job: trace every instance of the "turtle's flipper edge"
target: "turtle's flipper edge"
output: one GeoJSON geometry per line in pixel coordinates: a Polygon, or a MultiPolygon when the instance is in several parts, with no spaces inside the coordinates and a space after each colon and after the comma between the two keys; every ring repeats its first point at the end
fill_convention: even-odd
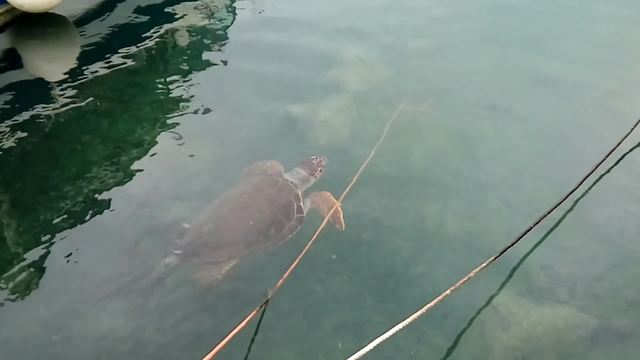
{"type": "Polygon", "coordinates": [[[336,208],[330,216],[329,215],[329,220],[340,230],[344,230],[346,226],[345,225],[343,213],[341,205],[335,197],[330,193],[326,191],[319,192],[314,192],[309,195],[310,202],[310,206],[315,209],[319,211],[324,217],[328,216],[332,208],[337,204],[336,208]]]}

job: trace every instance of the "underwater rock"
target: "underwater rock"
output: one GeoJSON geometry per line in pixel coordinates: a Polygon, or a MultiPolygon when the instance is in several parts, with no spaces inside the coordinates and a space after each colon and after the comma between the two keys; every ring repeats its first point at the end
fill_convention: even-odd
{"type": "Polygon", "coordinates": [[[295,117],[308,124],[311,130],[307,135],[313,140],[320,144],[335,143],[343,143],[349,140],[350,134],[350,127],[351,121],[357,116],[352,95],[348,93],[338,93],[330,96],[316,103],[309,103],[297,104],[288,106],[288,111],[295,117]]]}
{"type": "Polygon", "coordinates": [[[327,76],[332,80],[340,84],[343,89],[349,91],[360,91],[369,89],[377,85],[382,84],[391,77],[392,71],[386,66],[379,62],[371,61],[372,56],[368,56],[361,51],[355,50],[351,50],[344,53],[338,62],[338,64],[329,71],[327,76]]]}
{"type": "Polygon", "coordinates": [[[488,358],[496,360],[505,359],[524,359],[529,358],[564,359],[583,351],[588,344],[592,333],[598,327],[598,320],[593,316],[586,314],[571,306],[555,303],[535,303],[511,292],[503,292],[493,301],[493,308],[496,314],[487,321],[486,335],[492,337],[488,339],[491,354],[488,358]]]}
{"type": "Polygon", "coordinates": [[[288,105],[288,110],[291,115],[303,122],[313,131],[307,132],[310,139],[322,145],[330,143],[345,143],[350,140],[352,124],[358,113],[355,103],[355,97],[364,94],[366,90],[376,87],[383,87],[384,83],[392,76],[392,71],[381,63],[371,59],[377,58],[375,53],[368,52],[359,48],[348,48],[338,58],[336,66],[328,70],[327,77],[339,84],[340,91],[314,102],[288,105]]]}

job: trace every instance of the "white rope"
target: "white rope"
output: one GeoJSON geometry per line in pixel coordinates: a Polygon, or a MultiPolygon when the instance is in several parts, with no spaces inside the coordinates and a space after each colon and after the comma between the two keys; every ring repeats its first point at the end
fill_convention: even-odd
{"type": "Polygon", "coordinates": [[[498,256],[493,256],[484,262],[437,297],[410,316],[387,331],[372,341],[367,345],[357,352],[349,357],[347,360],[354,360],[359,359],[372,350],[381,343],[383,342],[423,315],[443,299],[461,286],[496,259],[498,256]]]}
{"type": "Polygon", "coordinates": [[[548,209],[530,225],[513,239],[513,240],[494,255],[486,260],[437,297],[404,320],[393,327],[372,341],[360,350],[350,356],[347,360],[354,360],[359,359],[383,342],[423,315],[446,297],[463,285],[469,280],[509,250],[534,228],[538,225],[550,214],[568,199],[602,164],[626,139],[640,124],[639,118],[623,137],[583,176],[578,183],[571,188],[564,196],[548,209]]]}

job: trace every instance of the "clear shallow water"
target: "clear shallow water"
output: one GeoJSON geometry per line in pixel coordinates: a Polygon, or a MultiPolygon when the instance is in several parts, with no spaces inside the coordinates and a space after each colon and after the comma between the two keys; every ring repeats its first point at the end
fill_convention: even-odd
{"type": "MultiPolygon", "coordinates": [[[[178,268],[165,282],[146,287],[144,279],[132,286],[126,280],[144,273],[167,253],[179,227],[236,181],[243,167],[269,157],[290,166],[313,152],[329,157],[328,173],[313,187],[341,193],[401,100],[418,107],[431,101],[430,111],[403,112],[379,152],[344,204],[347,231],[327,230],[268,308],[250,359],[342,359],[441,291],[499,248],[569,188],[636,118],[640,75],[640,28],[634,20],[640,6],[633,2],[572,1],[552,6],[531,1],[393,2],[389,1],[301,4],[289,0],[224,3],[127,1],[101,3],[93,12],[72,18],[83,44],[76,66],[54,87],[19,70],[3,74],[0,137],[0,265],[3,305],[0,309],[0,356],[15,359],[84,359],[90,357],[198,359],[262,298],[318,225],[320,217],[310,215],[301,231],[286,245],[241,261],[221,285],[208,291],[196,287],[187,270],[178,268]]],[[[373,359],[403,358],[498,359],[527,358],[631,358],[638,350],[638,238],[639,160],[633,151],[594,187],[526,259],[506,284],[508,273],[569,205],[481,276],[369,356],[373,359]]],[[[248,328],[220,358],[243,358],[253,327],[248,328]]],[[[625,151],[640,141],[637,134],[626,144],[625,151]]]]}

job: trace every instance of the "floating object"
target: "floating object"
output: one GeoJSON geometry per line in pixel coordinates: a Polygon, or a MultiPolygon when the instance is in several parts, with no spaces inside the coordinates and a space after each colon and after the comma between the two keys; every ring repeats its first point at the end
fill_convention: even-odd
{"type": "Polygon", "coordinates": [[[62,2],[62,0],[0,0],[0,5],[1,7],[3,2],[6,2],[12,6],[22,11],[29,13],[42,13],[47,12],[51,10],[62,2]]]}
{"type": "Polygon", "coordinates": [[[50,82],[58,81],[66,77],[66,72],[75,66],[81,48],[79,31],[72,22],[63,15],[52,13],[44,13],[42,14],[25,14],[17,19],[8,30],[9,40],[19,53],[26,70],[35,76],[41,77],[50,82]]]}
{"type": "Polygon", "coordinates": [[[62,2],[62,0],[0,0],[0,26],[4,26],[12,20],[16,18],[23,13],[42,13],[50,11],[62,2]]]}

